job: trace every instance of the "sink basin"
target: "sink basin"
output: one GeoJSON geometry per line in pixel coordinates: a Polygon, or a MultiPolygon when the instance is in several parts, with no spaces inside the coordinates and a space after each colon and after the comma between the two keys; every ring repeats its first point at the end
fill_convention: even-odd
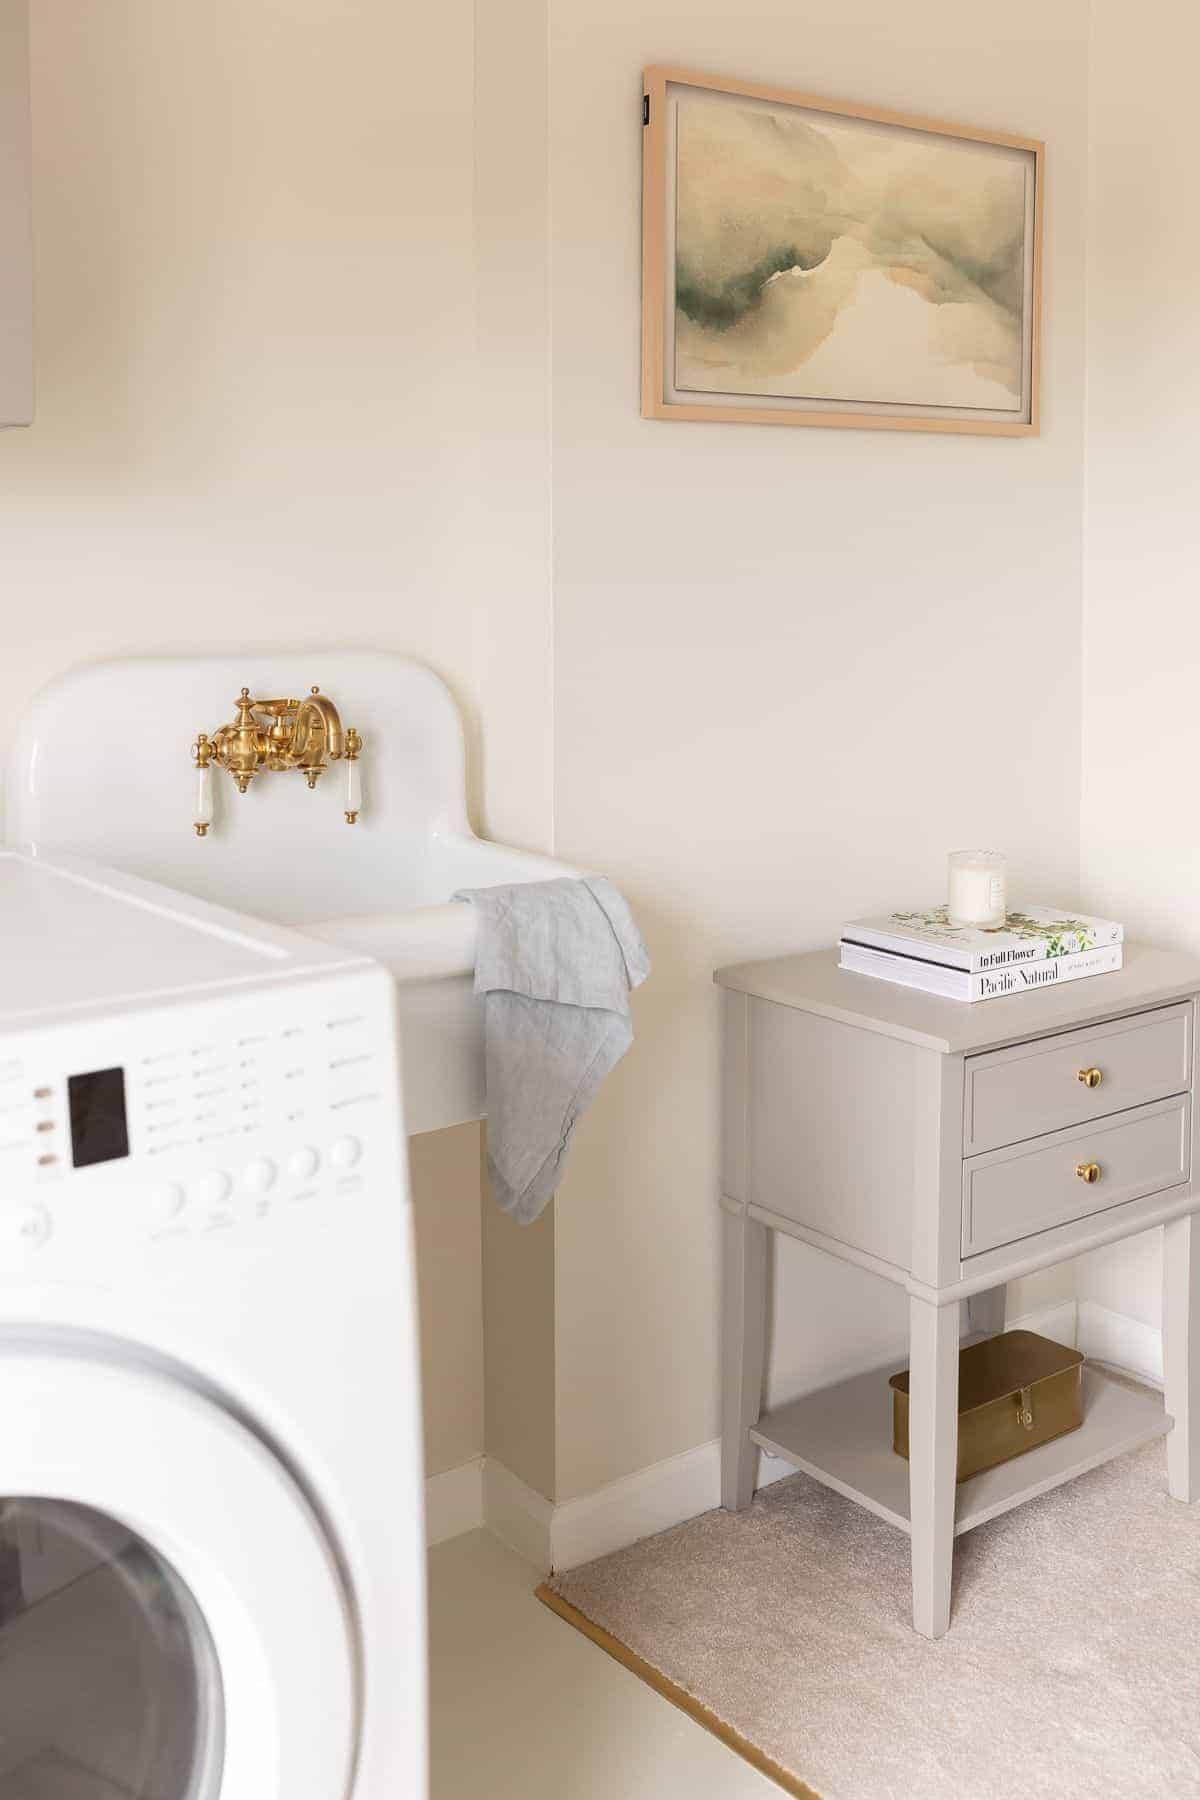
{"type": "Polygon", "coordinates": [[[465,760],[461,722],[449,690],[429,669],[404,657],[363,651],[325,650],[303,653],[128,659],[84,667],[56,680],[35,700],[19,729],[7,774],[5,832],[8,842],[69,851],[372,955],[396,976],[408,1131],[421,1132],[479,1117],[483,1109],[482,1003],[473,996],[476,920],[472,907],[450,901],[455,890],[576,874],[564,864],[479,838],[470,830],[465,803],[465,760]],[[362,732],[363,810],[353,827],[343,819],[342,770],[335,764],[311,793],[296,772],[261,775],[241,797],[228,776],[216,769],[217,811],[209,836],[199,839],[191,827],[193,772],[187,745],[234,716],[234,698],[244,684],[257,696],[305,693],[315,682],[337,705],[344,723],[362,732]]]}

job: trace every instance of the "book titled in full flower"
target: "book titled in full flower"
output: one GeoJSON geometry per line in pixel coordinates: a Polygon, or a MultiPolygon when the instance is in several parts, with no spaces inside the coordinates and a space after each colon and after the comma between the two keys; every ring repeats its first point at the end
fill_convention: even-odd
{"type": "Polygon", "coordinates": [[[1002,927],[986,928],[953,924],[944,905],[920,911],[898,911],[880,917],[855,921],[842,928],[842,943],[921,958],[938,965],[975,974],[1016,964],[1048,960],[1122,944],[1124,933],[1120,923],[1056,908],[1035,906],[1022,911],[1010,911],[1002,927]]]}
{"type": "Polygon", "coordinates": [[[966,1002],[979,1002],[1120,970],[1123,959],[1123,945],[1118,943],[1094,949],[1010,964],[977,973],[905,955],[857,945],[843,939],[839,966],[853,972],[889,981],[945,998],[966,1002]]]}

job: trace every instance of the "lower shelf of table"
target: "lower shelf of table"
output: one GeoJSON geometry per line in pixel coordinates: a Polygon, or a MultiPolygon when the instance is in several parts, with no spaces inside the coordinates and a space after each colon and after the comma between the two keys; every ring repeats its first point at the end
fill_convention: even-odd
{"type": "MultiPolygon", "coordinates": [[[[892,1450],[892,1406],[888,1378],[897,1365],[893,1364],[818,1391],[763,1416],[750,1435],[757,1444],[906,1532],[910,1530],[908,1463],[892,1450]]],[[[958,1485],[955,1533],[960,1534],[1103,1463],[1168,1433],[1173,1424],[1159,1396],[1120,1384],[1089,1365],[1083,1371],[1083,1423],[1080,1429],[958,1485]]]]}

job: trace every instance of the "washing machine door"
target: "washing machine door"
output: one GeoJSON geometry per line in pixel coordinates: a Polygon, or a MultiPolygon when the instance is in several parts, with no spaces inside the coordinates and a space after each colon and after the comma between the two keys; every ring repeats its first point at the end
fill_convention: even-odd
{"type": "Polygon", "coordinates": [[[1,1349],[0,1354],[0,1800],[341,1800],[352,1792],[357,1731],[357,1639],[347,1589],[328,1538],[297,1482],[257,1434],[214,1400],[170,1375],[95,1355],[1,1349]]]}

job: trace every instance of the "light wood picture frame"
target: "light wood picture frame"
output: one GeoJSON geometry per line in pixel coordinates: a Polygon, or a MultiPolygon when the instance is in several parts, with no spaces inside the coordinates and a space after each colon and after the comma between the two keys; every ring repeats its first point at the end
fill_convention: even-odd
{"type": "Polygon", "coordinates": [[[1038,434],[1045,153],[1042,141],[663,66],[644,70],[642,414],[645,418],[1026,436],[1038,434]]]}

